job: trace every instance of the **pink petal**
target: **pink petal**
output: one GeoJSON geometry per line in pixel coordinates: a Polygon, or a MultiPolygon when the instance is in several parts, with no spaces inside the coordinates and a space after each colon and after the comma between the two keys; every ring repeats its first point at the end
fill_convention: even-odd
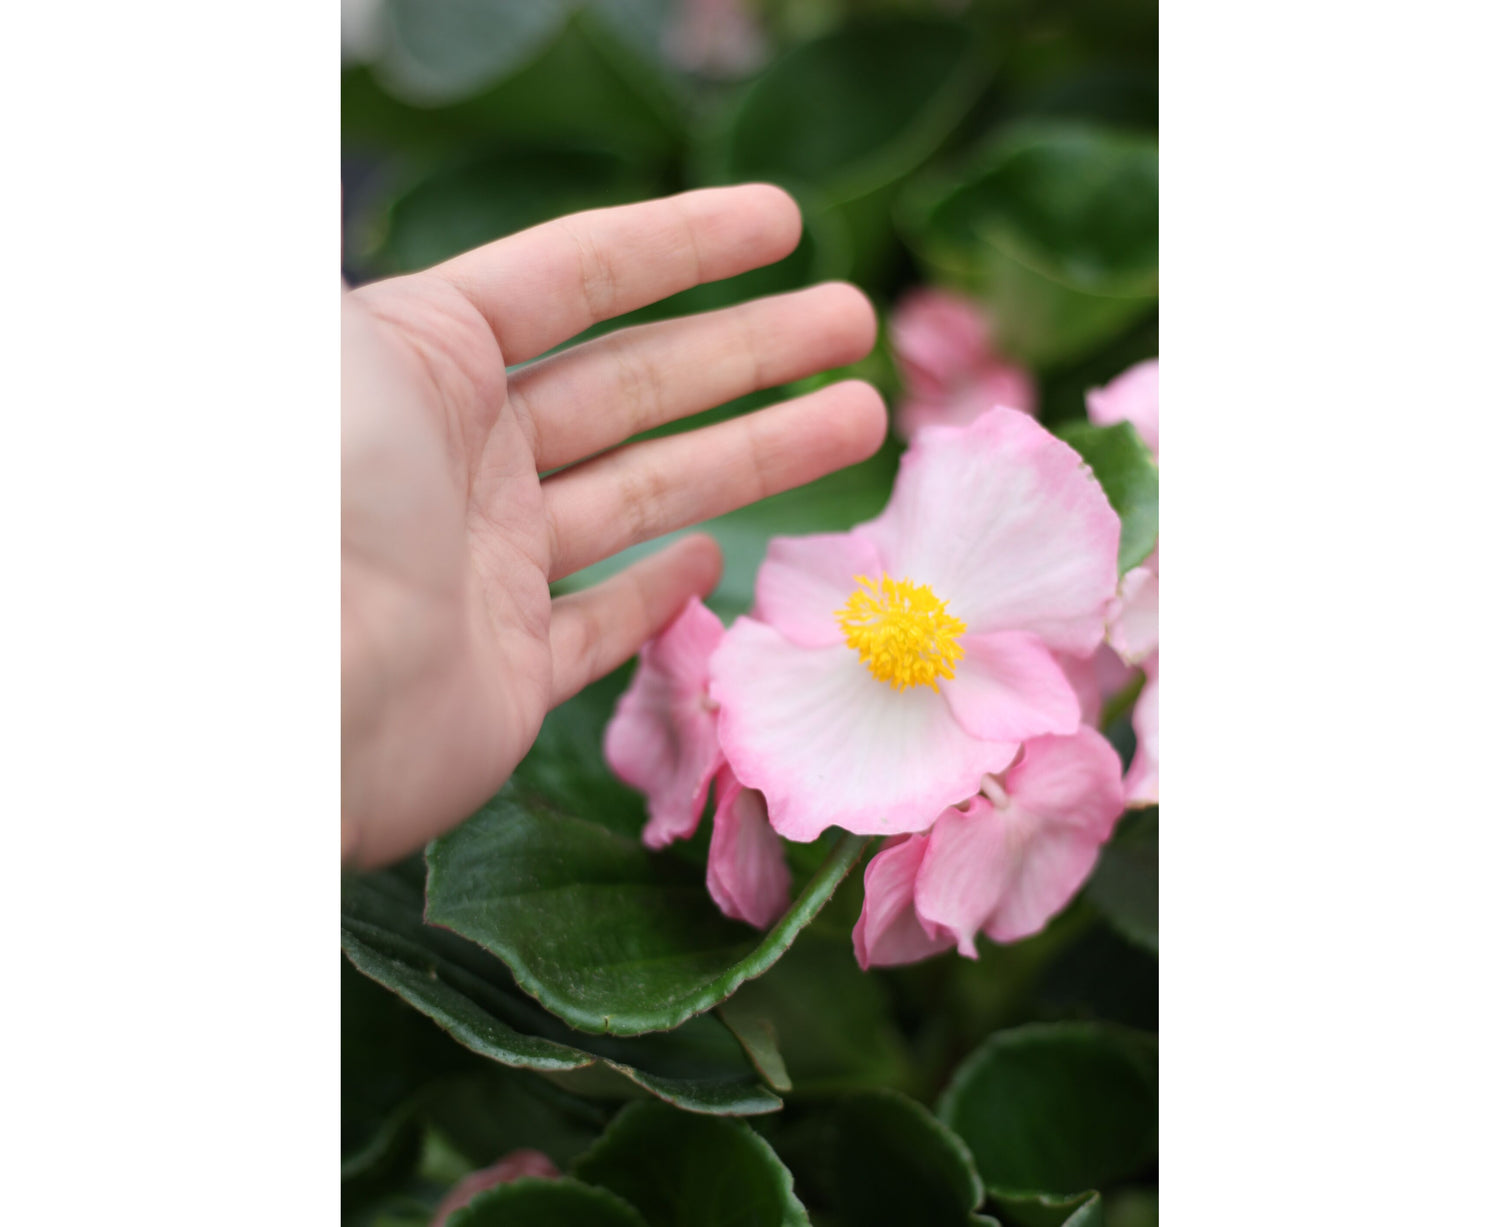
{"type": "Polygon", "coordinates": [[[1128,369],[1102,388],[1091,390],[1086,395],[1088,416],[1094,424],[1104,426],[1130,421],[1154,457],[1159,452],[1159,361],[1151,358],[1128,369]]]}
{"type": "Polygon", "coordinates": [[[988,361],[971,373],[933,393],[922,396],[911,395],[898,404],[895,421],[898,434],[908,440],[914,438],[918,430],[935,425],[965,427],[992,408],[1002,406],[1029,414],[1034,414],[1036,397],[1034,381],[1023,369],[998,362],[988,361]]]}
{"type": "Polygon", "coordinates": [[[1159,637],[1159,580],[1157,570],[1157,557],[1155,553],[1146,563],[1129,571],[1120,581],[1119,594],[1111,608],[1108,625],[1108,641],[1125,661],[1138,663],[1157,650],[1159,637]]]}
{"type": "Polygon", "coordinates": [[[1145,662],[1146,682],[1136,703],[1132,721],[1136,736],[1136,749],[1124,781],[1124,789],[1128,804],[1133,808],[1159,804],[1159,702],[1158,657],[1154,655],[1145,662]]]}
{"type": "Polygon", "coordinates": [[[764,798],[759,792],[743,788],[728,767],[721,769],[716,778],[717,803],[707,865],[707,885],[712,898],[725,915],[764,929],[786,911],[789,901],[790,879],[781,844],[768,822],[764,798]]]}
{"type": "Polygon", "coordinates": [[[913,889],[927,844],[927,836],[911,835],[889,840],[868,864],[864,877],[864,903],[853,931],[854,950],[861,968],[867,970],[872,966],[890,966],[915,962],[952,947],[952,941],[929,936],[917,919],[913,904],[913,889]]]}
{"type": "Polygon", "coordinates": [[[882,515],[861,530],[872,539],[893,576],[928,585],[975,634],[1020,629],[1038,635],[1049,648],[1079,655],[1091,653],[1101,642],[1106,608],[1115,594],[1120,524],[1101,487],[1075,452],[1028,417],[1011,409],[995,408],[964,429],[934,427],[924,430],[904,455],[891,500],[882,515]]]}
{"type": "Polygon", "coordinates": [[[772,538],[756,580],[756,603],[753,616],[777,629],[791,642],[803,647],[821,647],[845,642],[835,615],[857,588],[856,577],[863,575],[878,581],[884,569],[874,544],[855,532],[772,538]]]}
{"type": "Polygon", "coordinates": [[[924,686],[899,692],[872,677],[855,652],[844,645],[810,649],[797,647],[772,628],[750,618],[740,618],[728,632],[712,661],[712,697],[721,704],[719,735],[724,754],[742,784],[765,793],[771,825],[784,838],[808,842],[832,825],[860,834],[895,834],[925,829],[944,808],[974,794],[984,773],[1002,769],[1014,757],[1016,743],[982,740],[964,731],[941,695],[924,686]]]}
{"type": "Polygon", "coordinates": [[[1026,743],[1020,762],[1004,774],[1005,806],[997,808],[985,797],[977,797],[965,810],[949,809],[934,825],[914,895],[918,918],[936,935],[953,937],[963,955],[978,957],[973,938],[982,929],[992,940],[1008,942],[1039,932],[1084,884],[1123,807],[1119,762],[1108,742],[1086,727],[1071,737],[1042,737],[1026,743]]]}
{"type": "Polygon", "coordinates": [[[954,677],[939,684],[958,722],[972,735],[990,740],[1019,741],[1047,733],[1070,734],[1080,726],[1080,703],[1065,671],[1035,636],[1017,632],[998,632],[985,635],[965,634],[960,641],[966,655],[954,665],[954,677]]]}
{"type": "Polygon", "coordinates": [[[1121,660],[1117,653],[1106,644],[1101,646],[1091,657],[1080,657],[1058,654],[1056,658],[1078,697],[1082,723],[1097,727],[1103,704],[1130,681],[1134,671],[1121,660]]]}
{"type": "Polygon", "coordinates": [[[648,847],[657,848],[693,834],[705,805],[710,783],[722,760],[716,729],[716,715],[708,703],[709,659],[726,633],[717,617],[695,597],[661,635],[644,646],[634,675],[604,733],[605,760],[620,779],[646,793],[649,819],[641,836],[648,847]]]}
{"type": "Polygon", "coordinates": [[[1120,758],[1102,734],[1085,726],[1070,737],[1043,737],[1027,742],[1019,761],[1004,774],[1003,786],[1012,803],[1051,822],[1066,824],[1089,832],[1100,844],[1108,839],[1124,807],[1120,758]]]}
{"type": "Polygon", "coordinates": [[[469,1174],[455,1185],[437,1206],[430,1227],[443,1227],[452,1214],[469,1203],[478,1193],[524,1177],[555,1179],[562,1175],[545,1153],[532,1149],[524,1149],[511,1152],[494,1165],[469,1174]]]}
{"type": "Polygon", "coordinates": [[[928,848],[914,884],[914,907],[921,924],[935,938],[954,942],[964,957],[978,958],[974,937],[997,907],[1003,894],[1008,890],[1018,855],[1024,855],[1024,847],[1014,846],[1023,834],[1020,814],[997,813],[989,799],[979,795],[962,808],[952,807],[939,816],[928,838],[928,848]]]}
{"type": "Polygon", "coordinates": [[[897,305],[889,322],[892,347],[903,382],[916,396],[940,397],[949,387],[989,359],[988,324],[981,307],[973,301],[944,290],[920,289],[909,292],[897,305]]]}

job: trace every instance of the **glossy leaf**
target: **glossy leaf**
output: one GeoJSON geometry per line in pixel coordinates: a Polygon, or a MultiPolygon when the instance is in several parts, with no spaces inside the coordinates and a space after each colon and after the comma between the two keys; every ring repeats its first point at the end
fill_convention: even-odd
{"type": "Polygon", "coordinates": [[[1111,841],[1104,849],[1086,891],[1087,898],[1122,935],[1154,953],[1158,950],[1159,817],[1157,808],[1153,807],[1122,819],[1111,841]]]}
{"type": "Polygon", "coordinates": [[[723,144],[709,155],[715,177],[727,180],[766,179],[791,186],[816,185],[830,203],[841,203],[869,193],[908,172],[934,151],[972,103],[984,79],[984,69],[975,56],[971,34],[960,24],[921,17],[852,23],[824,37],[792,48],[752,84],[728,119],[723,144]]]}
{"type": "Polygon", "coordinates": [[[736,1011],[770,1029],[790,1080],[800,1096],[904,1084],[912,1076],[901,1035],[895,1023],[884,981],[861,971],[854,957],[848,929],[835,933],[807,931],[766,975],[743,985],[722,1009],[736,1011]]]}
{"type": "Polygon", "coordinates": [[[1007,1227],[1106,1227],[1101,1198],[1097,1192],[1090,1191],[1073,1196],[997,1197],[995,1201],[1007,1227]]]}
{"type": "Polygon", "coordinates": [[[901,211],[916,249],[933,276],[987,300],[1000,350],[1029,364],[1045,368],[1080,356],[1121,333],[1153,308],[1157,293],[1157,154],[1154,140],[1140,135],[1074,125],[1029,125],[1005,138],[956,188],[928,183],[906,199],[901,211]]]}
{"type": "Polygon", "coordinates": [[[1158,496],[1159,478],[1157,464],[1131,424],[1121,423],[1106,427],[1093,426],[1082,422],[1073,422],[1059,429],[1058,435],[1082,455],[1102,485],[1111,504],[1121,519],[1119,570],[1121,575],[1146,560],[1156,547],[1158,536],[1158,496]]]}
{"type": "Polygon", "coordinates": [[[342,1179],[348,1181],[405,1171],[415,1165],[418,1097],[425,1086],[457,1069],[464,1057],[430,1021],[341,960],[341,1123],[342,1179]]]}
{"type": "Polygon", "coordinates": [[[652,183],[633,162],[601,150],[554,148],[546,150],[503,150],[450,163],[418,180],[389,203],[383,221],[376,223],[374,241],[378,244],[368,259],[383,271],[399,273],[424,269],[460,253],[547,220],[581,210],[623,203],[652,195],[652,183]]]}
{"type": "Polygon", "coordinates": [[[546,1078],[530,1072],[479,1061],[464,1053],[473,1064],[460,1075],[448,1077],[427,1088],[421,1104],[422,1116],[430,1128],[473,1169],[488,1166],[513,1150],[538,1149],[562,1167],[592,1143],[608,1122],[609,1112],[602,1106],[565,1091],[546,1078]]]}
{"type": "Polygon", "coordinates": [[[635,1209],[610,1192],[568,1178],[547,1179],[525,1178],[484,1191],[449,1217],[446,1227],[645,1227],[644,1221],[635,1209]]]}
{"type": "Polygon", "coordinates": [[[862,1227],[906,1227],[917,1222],[932,1227],[994,1227],[994,1220],[978,1214],[985,1192],[970,1155],[962,1140],[918,1103],[891,1090],[854,1095],[842,1100],[830,1119],[832,1190],[842,1221],[862,1227]]]}
{"type": "Polygon", "coordinates": [[[718,1118],[692,1117],[658,1103],[644,1102],[627,1106],[590,1150],[574,1164],[577,1178],[608,1189],[632,1204],[652,1227],[808,1227],[807,1213],[793,1191],[792,1176],[766,1141],[742,1122],[718,1118]]]}
{"type": "Polygon", "coordinates": [[[670,853],[650,853],[636,839],[559,808],[520,776],[460,828],[430,845],[427,919],[471,940],[505,961],[523,989],[572,1026],[584,1031],[631,1035],[672,1028],[726,999],[740,984],[770,968],[822,906],[859,857],[867,841],[859,836],[842,836],[779,922],[764,934],[723,917],[708,895],[700,866],[670,853]]]}
{"type": "Polygon", "coordinates": [[[967,1058],[938,1102],[938,1114],[968,1145],[988,1189],[995,1195],[1071,1195],[1097,1188],[1133,1173],[1155,1155],[1157,1122],[1155,1037],[1098,1023],[1033,1024],[995,1033],[967,1058]]]}
{"type": "Polygon", "coordinates": [[[496,3],[491,0],[447,0],[440,6],[417,0],[395,0],[394,32],[372,74],[395,99],[430,109],[442,126],[461,126],[496,141],[552,143],[605,143],[617,151],[656,160],[674,152],[683,138],[680,100],[636,40],[620,38],[621,23],[600,17],[606,0],[578,7],[570,16],[565,5],[496,3]],[[485,28],[497,23],[509,27],[505,34],[489,34],[485,28]]]}
{"type": "Polygon", "coordinates": [[[603,1064],[651,1093],[694,1112],[748,1114],[776,1110],[781,1101],[764,1086],[733,1034],[712,1016],[694,1019],[670,1034],[628,1039],[581,1034],[569,1028],[519,991],[504,965],[461,938],[422,922],[420,880],[409,868],[349,879],[344,888],[342,938],[345,954],[357,968],[431,1018],[463,1046],[504,1065],[554,1074],[603,1064]]]}

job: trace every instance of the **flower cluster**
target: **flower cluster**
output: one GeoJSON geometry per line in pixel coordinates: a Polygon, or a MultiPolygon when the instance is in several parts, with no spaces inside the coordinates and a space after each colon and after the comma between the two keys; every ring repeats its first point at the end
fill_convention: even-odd
{"type": "MultiPolygon", "coordinates": [[[[1151,769],[1132,785],[1155,791],[1155,634],[1152,604],[1149,659],[1138,655],[1156,575],[1116,583],[1120,522],[1093,474],[1072,449],[1017,409],[996,406],[963,424],[928,423],[915,433],[883,514],[846,533],[772,539],[757,578],[754,608],[727,629],[696,600],[643,655],[606,733],[606,758],[618,775],[646,793],[649,819],[642,836],[651,848],[693,834],[712,788],[715,800],[707,885],[723,912],[764,928],[786,908],[790,881],[778,837],[809,842],[831,827],[888,838],[866,868],[864,908],[852,937],[861,966],[898,964],[951,948],[977,958],[976,935],[1007,943],[1036,932],[1081,888],[1128,800],[1119,757],[1095,727],[1102,691],[1128,679],[1126,660],[1146,659],[1153,716],[1148,738],[1138,711],[1138,734],[1151,769]]],[[[1090,401],[1096,420],[1136,412],[1115,393],[1119,380],[1090,401]]]]}

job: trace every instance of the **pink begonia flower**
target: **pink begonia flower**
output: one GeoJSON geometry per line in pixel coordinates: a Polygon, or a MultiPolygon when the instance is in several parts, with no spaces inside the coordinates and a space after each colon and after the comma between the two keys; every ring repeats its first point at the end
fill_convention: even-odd
{"type": "Polygon", "coordinates": [[[710,894],[723,914],[764,930],[785,912],[789,903],[790,877],[781,843],[769,824],[764,799],[758,791],[744,788],[727,767],[721,769],[715,781],[716,806],[708,856],[707,884],[710,894]]]}
{"type": "Polygon", "coordinates": [[[431,1221],[431,1227],[444,1227],[451,1215],[469,1203],[480,1192],[526,1177],[553,1179],[560,1177],[561,1173],[544,1153],[533,1149],[523,1149],[510,1152],[494,1165],[474,1172],[463,1178],[440,1202],[431,1221]]]}
{"type": "Polygon", "coordinates": [[[943,290],[918,289],[905,296],[892,314],[890,330],[895,359],[907,394],[897,407],[895,423],[898,434],[910,441],[920,429],[933,425],[963,426],[968,424],[998,404],[1029,414],[1035,413],[1036,393],[1034,382],[1027,371],[1004,360],[990,349],[987,323],[980,307],[968,299],[943,290]]]}
{"type": "MultiPolygon", "coordinates": [[[[1124,575],[1108,618],[1108,642],[1126,662],[1145,664],[1146,680],[1133,715],[1138,747],[1126,777],[1126,793],[1132,807],[1158,803],[1159,699],[1157,651],[1159,646],[1159,548],[1143,564],[1124,575]]],[[[1094,424],[1105,425],[1130,420],[1154,456],[1159,456],[1159,363],[1152,360],[1133,366],[1104,387],[1087,393],[1088,414],[1094,424]]]]}
{"type": "Polygon", "coordinates": [[[604,750],[607,763],[621,779],[647,793],[648,821],[642,832],[643,843],[656,850],[695,833],[713,782],[716,805],[708,858],[707,885],[711,896],[725,915],[764,929],[787,909],[791,881],[779,840],[767,822],[764,800],[758,792],[744,788],[724,763],[717,732],[717,705],[708,697],[709,659],[725,635],[721,622],[695,597],[660,635],[642,647],[637,670],[605,730],[604,750]]]}
{"type": "Polygon", "coordinates": [[[935,815],[977,793],[982,776],[1005,769],[1022,741],[1045,733],[1072,734],[1080,725],[1079,701],[1052,651],[1090,655],[1102,641],[1105,610],[1114,594],[1120,524],[1099,485],[1074,451],[1020,412],[997,407],[966,428],[925,429],[903,458],[890,502],[878,518],[847,533],[773,539],[757,579],[755,609],[729,629],[711,662],[710,694],[719,704],[719,744],[739,781],[765,794],[771,826],[785,838],[808,842],[832,825],[863,835],[925,831],[935,815]]]}
{"type": "Polygon", "coordinates": [[[637,669],[604,733],[605,761],[620,779],[647,794],[648,821],[641,837],[647,846],[657,850],[695,831],[707,801],[710,784],[723,761],[716,730],[717,714],[708,694],[710,657],[726,633],[718,618],[694,596],[668,628],[641,649],[637,669]]]}
{"type": "Polygon", "coordinates": [[[1012,942],[1041,931],[1085,883],[1124,806],[1120,762],[1109,742],[1086,726],[1070,737],[1045,736],[1026,742],[1019,760],[999,777],[986,777],[981,793],[963,805],[946,808],[928,833],[888,843],[867,866],[865,904],[852,939],[862,968],[910,963],[956,946],[964,957],[978,958],[975,937],[980,931],[996,942],[1012,942]]]}
{"type": "Polygon", "coordinates": [[[680,68],[710,76],[738,76],[754,71],[766,61],[768,50],[766,38],[742,0],[676,0],[674,17],[664,36],[664,49],[670,61],[680,68]]]}
{"type": "Polygon", "coordinates": [[[1144,662],[1145,684],[1136,702],[1132,720],[1136,738],[1136,749],[1124,782],[1127,803],[1134,808],[1159,804],[1159,699],[1158,656],[1154,654],[1144,662]]]}
{"type": "Polygon", "coordinates": [[[1151,359],[1131,367],[1104,386],[1087,392],[1085,397],[1089,420],[1095,425],[1106,426],[1125,421],[1131,422],[1153,456],[1157,458],[1159,450],[1159,360],[1151,359]]]}

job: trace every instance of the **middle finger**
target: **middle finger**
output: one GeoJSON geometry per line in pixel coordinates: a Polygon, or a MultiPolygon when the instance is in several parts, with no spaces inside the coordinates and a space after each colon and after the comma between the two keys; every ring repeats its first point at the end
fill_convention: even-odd
{"type": "Polygon", "coordinates": [[[873,309],[861,291],[845,283],[828,283],[703,314],[633,327],[580,345],[513,374],[509,396],[529,430],[539,470],[569,465],[655,426],[712,408],[734,398],[858,360],[873,347],[876,325],[873,309]]]}

